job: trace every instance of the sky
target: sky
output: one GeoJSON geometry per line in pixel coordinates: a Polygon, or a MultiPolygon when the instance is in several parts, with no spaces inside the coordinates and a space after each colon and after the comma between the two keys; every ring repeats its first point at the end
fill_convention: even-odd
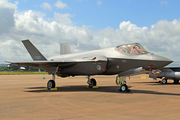
{"type": "Polygon", "coordinates": [[[145,49],[152,53],[166,57],[176,61],[180,61],[180,48],[179,50],[180,42],[180,1],[170,0],[112,0],[114,1],[106,0],[0,0],[0,63],[6,63],[3,61],[32,61],[32,59],[23,45],[21,40],[29,39],[42,53],[46,58],[60,54],[60,43],[69,43],[73,53],[99,49],[102,48],[116,46],[123,44],[133,43],[137,42],[144,46],[145,49]]]}

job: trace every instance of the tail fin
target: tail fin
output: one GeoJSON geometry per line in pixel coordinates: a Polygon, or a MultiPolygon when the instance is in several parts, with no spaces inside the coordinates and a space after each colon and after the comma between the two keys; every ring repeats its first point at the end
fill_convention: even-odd
{"type": "Polygon", "coordinates": [[[72,53],[70,47],[68,43],[61,43],[60,48],[60,53],[61,55],[65,54],[69,54],[72,53]]]}
{"type": "Polygon", "coordinates": [[[47,61],[47,60],[39,51],[29,40],[22,40],[23,43],[29,53],[34,61],[39,61],[43,60],[47,61]]]}

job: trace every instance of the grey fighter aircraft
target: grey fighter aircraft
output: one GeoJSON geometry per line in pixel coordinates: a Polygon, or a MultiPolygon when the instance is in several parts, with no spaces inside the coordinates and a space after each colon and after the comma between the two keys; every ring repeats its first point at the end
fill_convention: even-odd
{"type": "MultiPolygon", "coordinates": [[[[61,55],[56,56],[52,57],[46,59],[32,43],[28,40],[22,40],[23,43],[34,61],[28,62],[15,62],[7,61],[5,62],[11,63],[11,67],[16,66],[25,65],[43,69],[47,71],[48,71],[49,74],[52,74],[52,80],[48,80],[47,87],[48,89],[55,88],[55,75],[62,77],[76,76],[81,75],[88,76],[88,81],[89,87],[97,86],[96,85],[96,81],[94,78],[90,78],[90,76],[95,75],[113,75],[118,74],[119,77],[132,75],[133,74],[139,74],[143,72],[145,70],[150,71],[155,69],[159,69],[167,65],[173,61],[170,59],[150,53],[143,48],[139,43],[127,44],[114,47],[107,48],[79,53],[72,53],[68,44],[63,44],[61,50],[61,55]]],[[[128,87],[125,83],[120,86],[120,91],[127,91],[128,87]]]]}
{"type": "Polygon", "coordinates": [[[153,71],[155,72],[150,72],[149,77],[154,79],[158,78],[162,79],[161,83],[164,84],[168,83],[167,82],[167,80],[173,80],[175,84],[178,84],[180,79],[180,67],[167,67],[157,70],[153,71]]]}

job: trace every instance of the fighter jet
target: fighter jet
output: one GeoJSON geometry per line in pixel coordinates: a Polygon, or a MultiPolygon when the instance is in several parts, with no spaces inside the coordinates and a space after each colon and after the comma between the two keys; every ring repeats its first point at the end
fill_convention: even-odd
{"type": "Polygon", "coordinates": [[[158,78],[162,79],[161,83],[164,84],[168,83],[167,82],[167,80],[173,80],[175,84],[178,84],[180,79],[180,67],[167,67],[157,70],[153,71],[155,72],[150,72],[149,77],[154,79],[158,78]]]}
{"type": "MultiPolygon", "coordinates": [[[[49,58],[45,58],[33,44],[28,40],[22,40],[23,43],[34,61],[26,62],[17,62],[7,61],[5,62],[11,63],[11,67],[14,66],[26,65],[46,70],[49,72],[47,73],[52,75],[52,80],[48,80],[47,87],[50,91],[51,88],[55,88],[55,75],[62,77],[77,76],[81,75],[82,76],[88,76],[88,81],[86,82],[90,85],[88,86],[91,87],[96,86],[96,81],[93,77],[92,79],[91,76],[96,75],[118,75],[119,77],[123,77],[128,76],[134,74],[141,74],[145,69],[145,71],[149,71],[162,68],[172,62],[173,61],[169,59],[161,56],[159,56],[149,52],[142,47],[139,43],[135,43],[129,44],[119,45],[115,47],[104,48],[97,50],[90,51],[78,53],[71,53],[70,49],[69,44],[63,44],[61,50],[61,55],[55,56],[49,58]]],[[[128,85],[127,87],[126,82],[123,82],[120,87],[120,90],[124,92],[128,90],[128,85]]]]}

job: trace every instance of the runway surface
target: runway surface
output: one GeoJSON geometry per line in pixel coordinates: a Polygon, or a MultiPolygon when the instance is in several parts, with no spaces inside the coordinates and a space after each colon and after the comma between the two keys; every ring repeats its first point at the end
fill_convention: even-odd
{"type": "Polygon", "coordinates": [[[87,88],[87,78],[83,77],[70,77],[65,79],[57,77],[56,78],[57,91],[53,91],[43,90],[46,86],[47,82],[52,77],[49,75],[45,75],[45,79],[41,79],[44,77],[41,75],[0,75],[0,120],[7,120],[5,119],[14,120],[62,120],[96,120],[117,120],[121,119],[126,120],[130,120],[134,119],[141,120],[180,120],[180,84],[173,84],[172,81],[168,81],[169,84],[163,85],[154,81],[147,76],[149,75],[143,75],[133,76],[129,79],[127,79],[127,84],[132,92],[129,93],[118,93],[119,86],[115,84],[115,76],[91,76],[97,80],[98,87],[100,88],[94,89],[87,88]]]}

